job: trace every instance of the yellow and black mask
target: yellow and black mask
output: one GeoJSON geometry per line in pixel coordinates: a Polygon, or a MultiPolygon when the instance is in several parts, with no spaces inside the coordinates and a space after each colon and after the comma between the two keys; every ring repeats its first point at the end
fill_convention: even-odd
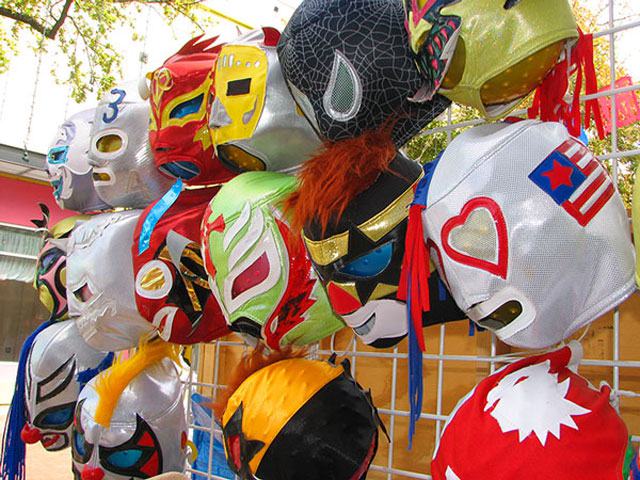
{"type": "Polygon", "coordinates": [[[222,416],[222,426],[226,456],[230,467],[241,479],[284,480],[355,480],[364,479],[378,447],[378,426],[382,425],[369,393],[364,391],[351,377],[348,360],[337,366],[331,361],[316,361],[299,358],[288,358],[268,365],[254,372],[245,379],[230,397],[222,416]]]}
{"type": "MultiPolygon", "coordinates": [[[[422,174],[421,166],[398,153],[389,170],[380,174],[375,182],[349,204],[340,218],[331,220],[325,230],[315,221],[304,226],[304,240],[315,269],[325,287],[332,307],[365,343],[378,348],[387,348],[399,342],[407,333],[406,304],[397,299],[407,227],[408,208],[412,201],[415,187],[422,174]]],[[[424,325],[464,318],[448,294],[440,295],[441,284],[436,273],[430,281],[430,290],[434,290],[433,299],[443,300],[433,302],[432,313],[425,315],[424,325]]]]}

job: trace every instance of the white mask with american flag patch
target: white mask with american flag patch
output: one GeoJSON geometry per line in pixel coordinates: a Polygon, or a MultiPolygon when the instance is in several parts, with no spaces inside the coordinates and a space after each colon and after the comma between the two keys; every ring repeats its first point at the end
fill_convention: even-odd
{"type": "Polygon", "coordinates": [[[476,323],[495,332],[502,341],[513,346],[528,348],[544,348],[559,342],[619,304],[634,291],[634,255],[625,208],[607,172],[583,144],[571,137],[561,124],[534,121],[479,126],[464,132],[453,141],[441,156],[430,180],[423,218],[424,235],[432,258],[460,308],[476,323]]]}

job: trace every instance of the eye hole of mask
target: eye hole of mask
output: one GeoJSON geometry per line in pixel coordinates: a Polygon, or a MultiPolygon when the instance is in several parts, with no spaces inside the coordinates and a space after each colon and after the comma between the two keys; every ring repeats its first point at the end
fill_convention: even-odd
{"type": "Polygon", "coordinates": [[[99,152],[104,153],[110,153],[118,151],[123,145],[122,139],[119,135],[113,134],[108,134],[103,136],[96,141],[96,148],[99,152]]]}
{"type": "Polygon", "coordinates": [[[121,469],[128,469],[133,467],[137,465],[141,458],[143,453],[140,449],[128,449],[121,451],[117,451],[108,455],[104,461],[109,465],[116,468],[121,469]]]}
{"type": "Polygon", "coordinates": [[[47,161],[51,164],[61,164],[66,163],[67,159],[67,155],[69,147],[67,146],[57,146],[59,147],[54,147],[50,149],[47,155],[47,161]]]}
{"type": "Polygon", "coordinates": [[[232,286],[232,298],[235,298],[244,292],[258,285],[267,279],[270,269],[269,259],[268,259],[266,251],[258,258],[245,270],[236,277],[232,286]]]}
{"type": "Polygon", "coordinates": [[[506,10],[510,9],[516,6],[522,0],[506,0],[506,1],[503,8],[506,10]]]}
{"type": "Polygon", "coordinates": [[[389,265],[391,261],[393,253],[393,242],[389,242],[368,253],[346,264],[339,269],[340,273],[360,278],[374,277],[382,273],[389,265]]]}
{"type": "Polygon", "coordinates": [[[189,100],[183,102],[174,107],[170,113],[169,117],[173,119],[175,118],[179,119],[198,112],[202,104],[204,97],[203,93],[189,100]]]}
{"type": "Polygon", "coordinates": [[[34,421],[34,425],[40,428],[59,430],[64,430],[70,425],[73,420],[73,418],[75,403],[73,403],[51,408],[39,414],[34,421]]]}
{"type": "Polygon", "coordinates": [[[478,322],[480,326],[494,331],[502,328],[508,325],[516,319],[522,312],[522,304],[514,299],[503,304],[489,315],[478,322]]]}
{"type": "Polygon", "coordinates": [[[40,259],[40,265],[39,274],[47,273],[50,269],[55,263],[63,254],[62,250],[57,248],[53,248],[48,250],[44,253],[40,259]]]}
{"type": "Polygon", "coordinates": [[[236,96],[248,94],[250,92],[251,84],[251,78],[247,78],[243,79],[230,81],[227,84],[227,96],[236,96]]]}
{"type": "Polygon", "coordinates": [[[74,458],[77,462],[83,464],[87,463],[91,456],[93,449],[93,445],[87,442],[86,441],[84,435],[80,432],[75,429],[73,433],[72,450],[72,454],[74,458]]]}

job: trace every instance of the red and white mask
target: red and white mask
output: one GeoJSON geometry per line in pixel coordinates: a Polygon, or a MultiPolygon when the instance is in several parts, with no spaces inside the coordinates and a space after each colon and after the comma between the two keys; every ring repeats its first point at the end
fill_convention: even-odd
{"type": "Polygon", "coordinates": [[[556,344],[625,300],[634,290],[634,250],[630,239],[628,216],[608,174],[591,152],[560,124],[523,121],[512,124],[491,124],[470,129],[456,138],[439,158],[431,176],[427,175],[428,190],[423,218],[424,235],[432,258],[458,305],[476,323],[495,332],[500,339],[509,345],[526,348],[543,348],[556,344]]]}
{"type": "Polygon", "coordinates": [[[553,352],[523,359],[502,369],[480,382],[455,408],[445,427],[431,466],[431,474],[434,480],[530,480],[543,478],[569,480],[622,480],[628,441],[628,432],[622,420],[610,403],[611,389],[605,384],[598,390],[575,372],[582,355],[582,348],[576,341],[553,352]]]}

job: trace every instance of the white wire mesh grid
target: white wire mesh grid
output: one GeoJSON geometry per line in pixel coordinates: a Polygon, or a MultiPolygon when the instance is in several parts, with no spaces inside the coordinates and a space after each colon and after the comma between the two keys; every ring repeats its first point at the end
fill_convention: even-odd
{"type": "MultiPolygon", "coordinates": [[[[406,451],[406,428],[397,428],[402,423],[405,427],[409,415],[405,389],[398,386],[405,378],[399,378],[407,359],[405,342],[392,350],[373,351],[354,341],[347,341],[344,353],[351,362],[352,375],[366,388],[370,387],[390,437],[389,445],[382,439],[368,478],[389,480],[405,478],[430,479],[428,462],[452,407],[480,378],[466,383],[466,389],[453,398],[445,394],[445,379],[447,371],[480,369],[483,375],[493,373],[498,365],[515,360],[514,355],[500,355],[501,346],[493,336],[485,338],[486,354],[468,354],[462,345],[463,353],[447,353],[446,340],[461,337],[460,323],[428,328],[425,336],[434,351],[423,354],[425,376],[425,407],[417,426],[417,439],[411,452],[406,451]],[[361,379],[359,362],[366,366],[385,364],[387,371],[373,382],[361,379]],[[426,445],[419,441],[419,432],[425,430],[434,438],[426,445]],[[376,389],[382,386],[389,397],[381,406],[376,389]],[[422,456],[422,462],[407,463],[406,457],[422,456]],[[400,468],[396,461],[400,455],[406,459],[400,468]],[[429,388],[429,381],[435,381],[435,389],[429,388]]],[[[608,319],[602,319],[595,323],[600,332],[586,349],[587,357],[581,362],[581,372],[595,384],[604,379],[620,394],[618,407],[627,422],[634,441],[640,442],[640,402],[631,390],[640,391],[640,357],[633,348],[625,348],[632,354],[621,355],[621,332],[626,324],[640,318],[634,315],[635,307],[625,306],[629,313],[622,318],[617,309],[608,319]],[[588,358],[589,352],[594,350],[605,352],[600,358],[588,358]]],[[[225,354],[233,351],[235,357],[246,348],[243,342],[225,339],[195,349],[186,386],[189,396],[189,414],[192,409],[191,393],[197,392],[214,399],[218,390],[225,386],[221,381],[221,366],[225,354]],[[203,372],[204,362],[213,363],[210,381],[199,381],[198,372],[203,372]]],[[[616,89],[616,38],[633,29],[640,29],[640,20],[632,14],[632,21],[616,19],[616,7],[621,5],[621,0],[608,0],[608,21],[606,27],[594,33],[594,38],[606,37],[609,41],[610,88],[596,94],[582,97],[581,101],[619,94],[640,90],[640,83],[616,89]]],[[[600,161],[609,161],[613,178],[617,186],[619,170],[618,160],[640,154],[640,147],[620,149],[618,139],[618,120],[615,101],[611,101],[611,120],[610,151],[599,156],[600,161]]],[[[209,447],[209,464],[206,470],[189,469],[192,475],[197,474],[200,479],[225,479],[213,473],[213,438],[220,438],[220,430],[213,421],[206,427],[190,424],[190,430],[208,432],[211,436],[209,447]]],[[[455,130],[483,123],[481,119],[453,123],[451,107],[446,114],[446,125],[425,131],[424,135],[445,133],[449,142],[455,130]]],[[[312,348],[313,357],[327,358],[334,350],[340,350],[332,339],[312,348]]],[[[514,114],[524,115],[523,110],[514,114]]]]}

